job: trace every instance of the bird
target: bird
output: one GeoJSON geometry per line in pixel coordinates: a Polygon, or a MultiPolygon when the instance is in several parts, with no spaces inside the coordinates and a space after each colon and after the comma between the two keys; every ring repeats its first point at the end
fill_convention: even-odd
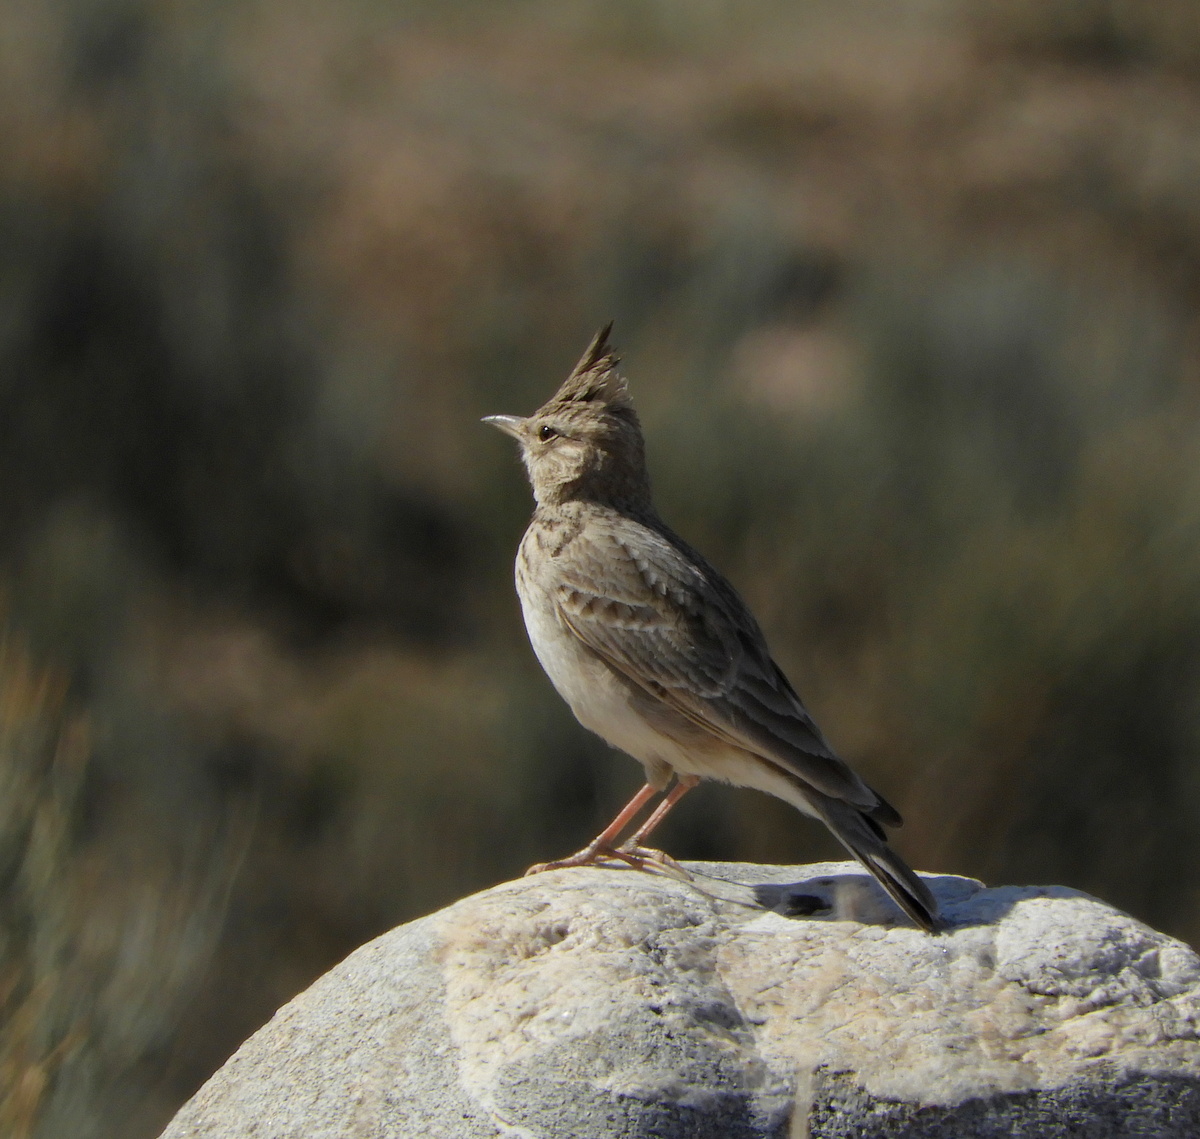
{"type": "Polygon", "coordinates": [[[675,863],[644,843],[681,798],[703,779],[766,791],[822,822],[918,926],[931,933],[940,929],[937,903],[925,882],[889,846],[884,828],[901,826],[901,814],[834,752],[769,650],[765,637],[746,603],[724,576],[663,521],[653,504],[642,429],[610,338],[612,322],[599,331],[558,391],[531,416],[491,415],[483,420],[517,440],[536,504],[515,560],[516,587],[530,643],[552,684],[583,726],[642,763],[646,783],[599,835],[575,855],[531,867],[530,872],[619,861],[644,869],[648,861],[675,863]],[[659,793],[664,796],[627,842],[616,841],[659,793]]]}

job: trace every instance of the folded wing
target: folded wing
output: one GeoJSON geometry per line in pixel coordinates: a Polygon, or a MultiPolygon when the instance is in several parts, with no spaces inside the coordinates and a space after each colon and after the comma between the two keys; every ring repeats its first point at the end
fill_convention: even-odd
{"type": "Polygon", "coordinates": [[[606,524],[589,526],[573,540],[569,571],[561,578],[554,600],[562,623],[616,670],[716,736],[765,759],[824,794],[857,807],[880,822],[898,826],[901,817],[835,755],[769,653],[759,627],[742,600],[717,571],[674,536],[616,514],[606,524]]]}

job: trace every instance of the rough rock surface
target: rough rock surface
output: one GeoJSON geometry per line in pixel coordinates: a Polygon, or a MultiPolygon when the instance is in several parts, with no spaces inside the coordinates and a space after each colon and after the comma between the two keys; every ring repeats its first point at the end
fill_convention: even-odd
{"type": "Polygon", "coordinates": [[[573,868],[504,884],[392,931],[363,947],[281,1010],[181,1109],[163,1139],[404,1139],[408,1137],[558,1139],[750,1139],[754,1137],[1075,1137],[1200,1135],[1200,960],[1191,949],[1078,892],[1062,888],[984,888],[968,879],[930,879],[952,928],[935,938],[908,927],[853,863],[799,867],[695,863],[696,884],[633,871],[573,868]]]}

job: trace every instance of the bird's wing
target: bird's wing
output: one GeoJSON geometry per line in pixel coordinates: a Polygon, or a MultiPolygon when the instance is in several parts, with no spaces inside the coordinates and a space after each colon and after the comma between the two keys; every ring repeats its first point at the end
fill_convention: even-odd
{"type": "Polygon", "coordinates": [[[890,823],[894,812],[832,751],[768,651],[762,633],[743,601],[721,575],[682,543],[625,517],[584,528],[570,543],[569,556],[557,558],[555,600],[559,617],[569,630],[619,672],[720,739],[766,759],[825,794],[847,802],[890,823]]]}

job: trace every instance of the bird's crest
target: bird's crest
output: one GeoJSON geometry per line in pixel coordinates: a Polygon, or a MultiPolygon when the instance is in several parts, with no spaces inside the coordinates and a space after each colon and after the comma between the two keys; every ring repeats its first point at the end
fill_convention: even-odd
{"type": "Polygon", "coordinates": [[[626,382],[617,369],[619,359],[608,342],[613,325],[611,321],[598,332],[569,376],[548,404],[600,403],[611,409],[631,408],[632,403],[626,382]]]}

